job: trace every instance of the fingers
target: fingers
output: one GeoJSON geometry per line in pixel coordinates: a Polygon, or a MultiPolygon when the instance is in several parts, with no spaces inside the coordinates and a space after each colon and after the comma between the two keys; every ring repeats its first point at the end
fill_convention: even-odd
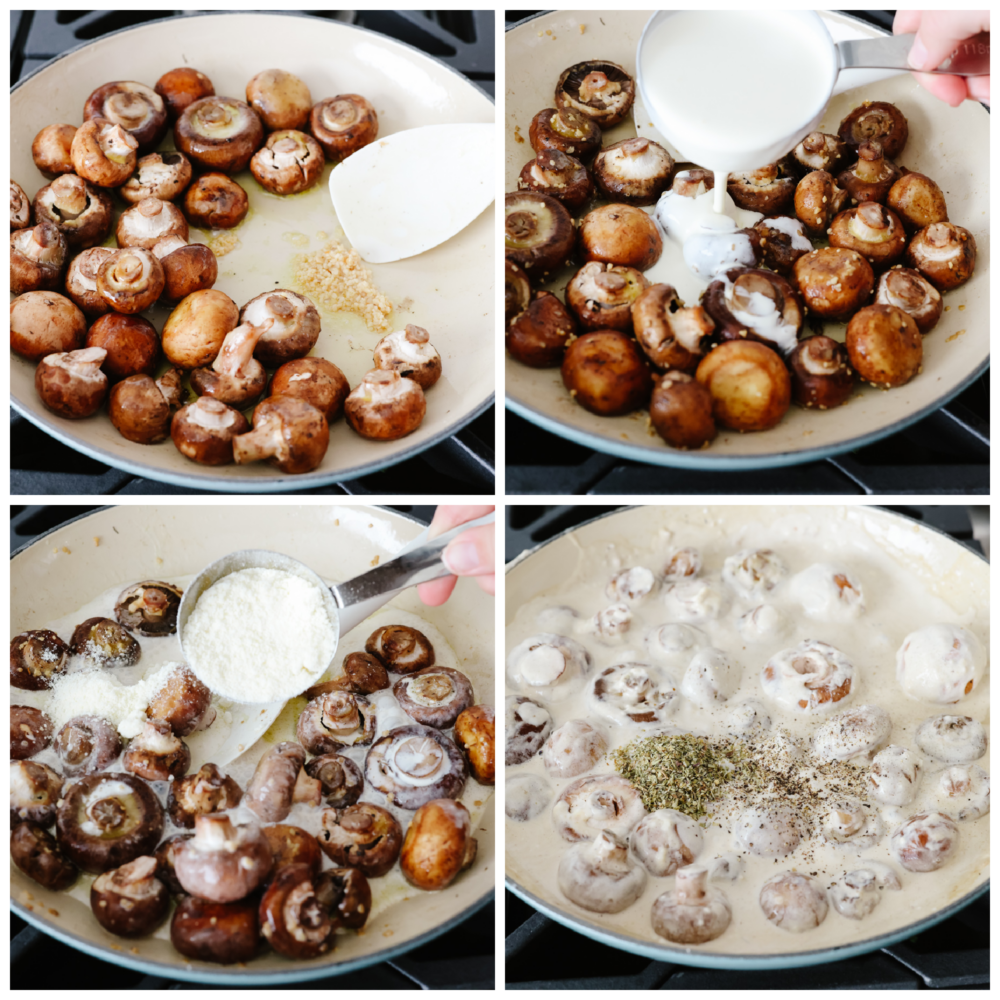
{"type": "Polygon", "coordinates": [[[911,66],[918,70],[936,69],[955,49],[960,42],[982,31],[989,29],[989,11],[925,11],[920,14],[917,36],[908,58],[911,66]]]}
{"type": "Polygon", "coordinates": [[[966,82],[970,98],[981,102],[990,105],[990,76],[983,77],[969,77],[966,82]]]}
{"type": "Polygon", "coordinates": [[[451,528],[484,515],[494,510],[495,506],[459,505],[439,505],[436,510],[429,529],[428,540],[432,539],[445,532],[451,528]]]}
{"type": "Polygon", "coordinates": [[[477,576],[494,573],[494,525],[488,524],[464,532],[448,544],[442,555],[442,559],[449,570],[460,576],[477,576]]]}
{"type": "MultiPolygon", "coordinates": [[[[495,525],[488,524],[463,532],[449,543],[442,554],[442,559],[448,569],[457,574],[418,586],[418,595],[426,606],[439,606],[448,600],[457,582],[457,576],[473,576],[484,590],[491,595],[495,593],[495,525]]],[[[442,505],[437,508],[429,530],[429,538],[433,538],[452,528],[482,516],[494,510],[494,506],[458,505],[442,505]]]]}
{"type": "Polygon", "coordinates": [[[419,585],[417,589],[420,599],[426,606],[435,607],[445,603],[450,596],[457,582],[457,577],[450,576],[419,585]]]}
{"type": "Polygon", "coordinates": [[[965,78],[950,76],[937,76],[919,73],[912,74],[922,86],[936,97],[953,107],[957,107],[969,96],[965,78]]]}

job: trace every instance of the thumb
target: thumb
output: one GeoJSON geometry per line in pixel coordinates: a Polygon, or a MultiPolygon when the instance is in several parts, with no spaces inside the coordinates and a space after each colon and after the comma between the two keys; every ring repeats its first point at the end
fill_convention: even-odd
{"type": "Polygon", "coordinates": [[[459,576],[476,576],[494,572],[494,524],[488,524],[464,532],[447,545],[442,555],[442,560],[451,572],[459,576]]]}
{"type": "Polygon", "coordinates": [[[917,35],[908,58],[911,66],[918,70],[935,70],[955,49],[959,43],[982,31],[989,30],[989,11],[926,11],[922,13],[917,35]]]}

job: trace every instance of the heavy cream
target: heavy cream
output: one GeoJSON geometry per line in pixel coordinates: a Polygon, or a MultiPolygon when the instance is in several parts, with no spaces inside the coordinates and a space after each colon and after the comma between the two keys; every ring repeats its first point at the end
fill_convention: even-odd
{"type": "MultiPolygon", "coordinates": [[[[917,731],[926,720],[943,715],[968,716],[989,729],[989,675],[981,676],[980,651],[989,649],[988,568],[900,522],[853,509],[660,508],[627,514],[628,531],[605,532],[593,544],[564,544],[558,555],[544,551],[509,576],[508,654],[539,633],[567,636],[590,653],[591,665],[583,675],[570,670],[560,698],[531,691],[532,674],[508,665],[508,693],[532,697],[549,711],[555,728],[579,719],[604,732],[609,752],[664,728],[716,738],[738,735],[779,749],[806,767],[839,751],[838,713],[870,705],[874,744],[901,748],[886,756],[921,763],[917,797],[903,805],[868,797],[871,828],[843,843],[817,829],[786,856],[759,855],[746,848],[748,818],[739,807],[713,810],[700,822],[701,847],[693,863],[709,867],[712,887],[724,893],[733,913],[726,933],[695,951],[760,956],[845,945],[903,928],[964,896],[988,877],[989,818],[980,814],[988,786],[989,754],[965,764],[974,780],[967,794],[950,797],[952,764],[921,749],[933,745],[917,731]],[[955,705],[911,698],[897,680],[896,653],[912,634],[934,623],[949,623],[971,635],[968,669],[977,682],[955,705]],[[830,658],[834,673],[850,664],[851,691],[832,707],[804,713],[788,684],[769,694],[764,667],[797,660],[787,652],[808,645],[821,655],[824,643],[839,654],[830,658]],[[595,704],[594,681],[605,669],[619,664],[642,664],[672,693],[661,721],[635,724],[595,704]],[[818,927],[795,934],[766,919],[758,900],[765,881],[786,870],[813,876],[828,894],[829,910],[818,927]],[[911,816],[924,811],[949,813],[959,825],[959,849],[939,870],[917,873],[904,868],[891,848],[892,834],[911,816]],[[835,908],[833,899],[857,892],[878,894],[878,906],[862,920],[846,918],[835,908]],[[689,547],[700,553],[701,569],[693,579],[666,580],[664,571],[674,554],[689,547]],[[656,581],[643,597],[635,587],[631,597],[611,580],[640,565],[652,571],[656,581]],[[738,554],[762,549],[774,551],[778,562],[762,562],[741,576],[738,554]],[[619,605],[617,633],[596,631],[598,616],[619,605]],[[849,872],[872,871],[875,883],[858,889],[845,883],[849,872]]],[[[559,889],[558,868],[572,845],[557,832],[553,807],[565,788],[585,775],[615,772],[607,756],[579,775],[556,777],[539,753],[523,764],[507,767],[507,778],[530,778],[516,789],[526,821],[506,820],[507,873],[518,885],[583,922],[642,942],[670,946],[653,932],[650,915],[654,900],[675,886],[675,876],[647,876],[641,896],[620,913],[593,913],[568,900],[559,889]]],[[[850,761],[867,781],[870,752],[850,761]]]]}

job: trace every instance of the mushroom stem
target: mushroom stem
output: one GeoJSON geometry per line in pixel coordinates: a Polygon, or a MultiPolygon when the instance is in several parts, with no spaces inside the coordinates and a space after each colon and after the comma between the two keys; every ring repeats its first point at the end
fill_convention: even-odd
{"type": "Polygon", "coordinates": [[[678,903],[685,905],[699,905],[705,900],[708,875],[707,867],[699,865],[690,865],[676,870],[675,889],[678,903]]]}
{"type": "Polygon", "coordinates": [[[245,374],[245,368],[253,357],[253,353],[258,341],[274,324],[274,320],[270,317],[260,327],[245,323],[237,327],[226,335],[219,353],[212,366],[217,373],[237,377],[245,374]]]}

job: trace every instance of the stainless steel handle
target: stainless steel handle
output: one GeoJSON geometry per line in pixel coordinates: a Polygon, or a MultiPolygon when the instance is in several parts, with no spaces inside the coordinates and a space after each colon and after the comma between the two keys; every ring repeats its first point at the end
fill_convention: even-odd
{"type": "MultiPolygon", "coordinates": [[[[868,39],[847,40],[836,43],[840,69],[872,68],[912,70],[907,58],[915,38],[914,33],[868,39]]],[[[938,75],[977,76],[990,75],[990,32],[982,32],[961,42],[954,52],[937,68],[928,72],[938,75]]]]}
{"type": "Polygon", "coordinates": [[[461,524],[439,536],[359,576],[332,587],[331,592],[339,608],[344,609],[377,598],[384,598],[383,603],[399,592],[409,587],[450,575],[441,558],[444,549],[456,537],[472,527],[494,523],[496,513],[492,512],[477,519],[461,524]]]}

